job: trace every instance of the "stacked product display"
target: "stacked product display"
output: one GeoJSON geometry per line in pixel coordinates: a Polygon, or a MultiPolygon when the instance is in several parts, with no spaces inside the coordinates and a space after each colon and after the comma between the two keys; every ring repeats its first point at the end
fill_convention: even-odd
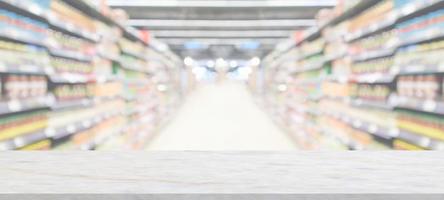
{"type": "Polygon", "coordinates": [[[266,105],[276,120],[290,131],[301,148],[308,149],[337,148],[358,149],[380,149],[427,150],[444,149],[444,97],[443,65],[444,60],[441,56],[444,45],[444,0],[362,0],[360,1],[342,1],[333,11],[320,13],[317,27],[295,34],[295,43],[290,48],[277,50],[265,58],[263,64],[266,86],[264,96],[266,105]]]}
{"type": "Polygon", "coordinates": [[[112,140],[120,140],[117,148],[130,149],[143,149],[147,141],[168,118],[173,109],[177,106],[180,94],[180,73],[182,61],[168,50],[160,50],[143,38],[139,31],[122,26],[120,20],[96,9],[92,4],[79,0],[0,0],[0,8],[0,83],[1,90],[0,97],[0,150],[24,149],[28,150],[47,149],[83,149],[87,150],[104,148],[112,140]]]}

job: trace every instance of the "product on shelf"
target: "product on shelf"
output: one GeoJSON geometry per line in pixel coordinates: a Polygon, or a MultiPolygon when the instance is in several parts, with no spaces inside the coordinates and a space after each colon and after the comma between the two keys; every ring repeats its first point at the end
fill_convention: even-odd
{"type": "Polygon", "coordinates": [[[93,66],[89,63],[87,63],[70,59],[60,58],[56,57],[52,57],[51,60],[51,64],[53,67],[56,73],[68,73],[85,74],[89,74],[93,72],[93,66]]]}
{"type": "Polygon", "coordinates": [[[397,66],[396,71],[399,73],[407,73],[422,72],[426,71],[431,72],[438,72],[442,71],[441,67],[443,60],[441,56],[444,52],[444,40],[434,41],[428,43],[416,45],[412,45],[405,47],[399,49],[395,56],[394,64],[397,66]]]}
{"type": "Polygon", "coordinates": [[[67,84],[59,85],[59,84],[54,87],[53,92],[56,99],[60,101],[64,101],[77,100],[86,98],[90,96],[90,92],[88,90],[89,88],[84,84],[74,84],[76,85],[67,84]]]}
{"type": "Polygon", "coordinates": [[[411,144],[402,140],[395,140],[393,145],[394,149],[399,150],[427,150],[423,148],[415,145],[413,144],[411,144]]]}
{"type": "Polygon", "coordinates": [[[443,123],[444,103],[443,51],[444,47],[442,30],[444,9],[440,1],[429,0],[425,1],[383,0],[381,1],[339,1],[337,6],[333,11],[323,10],[318,15],[318,27],[309,29],[295,42],[295,46],[282,55],[277,51],[264,58],[265,81],[269,86],[264,89],[264,102],[278,123],[286,127],[302,149],[321,148],[324,138],[328,141],[336,140],[348,149],[383,149],[388,148],[408,150],[440,149],[444,139],[443,123]],[[317,127],[322,134],[321,138],[314,134],[310,127],[317,127]],[[292,64],[282,64],[282,60],[298,60],[292,64]],[[318,74],[306,74],[311,71],[324,71],[318,74]],[[318,141],[317,145],[310,145],[311,140],[318,141]],[[314,93],[318,98],[311,98],[314,93]]]}
{"type": "Polygon", "coordinates": [[[349,30],[352,32],[359,30],[366,27],[367,26],[372,23],[379,21],[383,21],[394,7],[394,1],[392,0],[383,0],[369,8],[363,13],[360,15],[351,20],[350,23],[349,30]]]}
{"type": "Polygon", "coordinates": [[[23,135],[30,134],[43,129],[47,127],[47,111],[43,110],[35,111],[5,116],[0,116],[0,141],[11,139],[23,135]]]}
{"type": "Polygon", "coordinates": [[[90,42],[84,39],[69,35],[63,33],[55,30],[51,30],[53,31],[50,31],[50,39],[49,46],[54,49],[52,49],[52,53],[57,53],[61,51],[66,52],[64,56],[73,57],[75,58],[80,57],[75,55],[80,55],[84,57],[88,56],[92,56],[95,55],[96,51],[95,46],[90,42]]]}
{"type": "Polygon", "coordinates": [[[77,29],[78,28],[91,32],[95,32],[96,30],[94,20],[93,20],[80,11],[70,6],[61,0],[51,0],[51,10],[53,15],[58,18],[59,21],[68,22],[75,25],[77,29]]]}
{"type": "Polygon", "coordinates": [[[405,130],[417,134],[444,141],[444,119],[440,116],[413,111],[401,110],[398,113],[398,117],[397,121],[399,129],[405,130]]]}
{"type": "Polygon", "coordinates": [[[301,48],[303,55],[311,55],[322,52],[323,49],[325,44],[325,40],[322,38],[320,38],[313,41],[307,42],[306,42],[301,45],[301,48]]]}
{"type": "Polygon", "coordinates": [[[91,94],[94,94],[95,97],[115,97],[121,95],[123,91],[123,84],[119,82],[109,82],[105,83],[95,84],[91,89],[91,94]]]}
{"type": "Polygon", "coordinates": [[[390,47],[394,44],[393,39],[395,36],[395,32],[393,31],[387,31],[389,32],[384,32],[377,35],[371,36],[357,41],[352,43],[349,48],[349,53],[352,55],[356,55],[370,51],[373,51],[384,50],[390,47]]]}
{"type": "Polygon", "coordinates": [[[8,75],[2,77],[3,81],[2,85],[3,85],[4,96],[8,99],[24,99],[40,97],[46,96],[47,92],[47,80],[45,76],[23,75],[16,75],[12,74],[8,75]]]}
{"type": "Polygon", "coordinates": [[[29,151],[44,150],[50,150],[51,148],[51,140],[47,139],[47,140],[38,141],[38,142],[22,147],[17,150],[29,151]]]}
{"type": "Polygon", "coordinates": [[[22,38],[26,38],[28,40],[37,41],[45,41],[47,35],[47,31],[48,25],[44,22],[21,15],[4,9],[0,9],[0,32],[8,37],[22,38]]]}
{"type": "Polygon", "coordinates": [[[397,25],[398,38],[402,41],[413,41],[419,38],[430,35],[436,33],[442,35],[442,30],[444,23],[444,9],[440,9],[420,16],[406,21],[401,23],[397,25]]]}
{"type": "Polygon", "coordinates": [[[0,61],[0,72],[17,72],[40,73],[45,73],[45,69],[49,68],[49,57],[47,52],[44,48],[26,44],[21,44],[19,43],[0,40],[0,54],[2,57],[0,61]]]}
{"type": "Polygon", "coordinates": [[[98,1],[86,2],[78,0],[8,0],[0,3],[7,6],[0,8],[0,149],[45,150],[71,145],[76,149],[96,149],[111,137],[128,139],[121,146],[128,145],[138,149],[143,148],[150,136],[167,116],[178,100],[182,60],[169,51],[159,52],[154,50],[143,40],[138,35],[136,30],[123,26],[127,22],[114,20],[108,16],[126,16],[122,11],[115,11],[104,5],[100,5],[100,11],[90,13],[98,1]],[[162,84],[169,89],[161,92],[156,90],[157,84],[162,84]],[[146,58],[156,59],[156,64],[149,64],[146,58]],[[109,14],[98,17],[107,9],[109,14]]]}
{"type": "Polygon", "coordinates": [[[417,75],[407,75],[398,77],[397,84],[397,91],[399,96],[404,97],[411,98],[424,99],[441,100],[442,96],[441,87],[442,80],[442,76],[434,74],[419,74],[417,75]]]}
{"type": "Polygon", "coordinates": [[[361,99],[366,100],[385,103],[389,97],[391,93],[391,88],[387,85],[382,85],[362,84],[355,84],[351,86],[351,91],[350,96],[353,97],[361,99]]]}
{"type": "Polygon", "coordinates": [[[378,73],[383,74],[387,74],[391,71],[390,70],[393,65],[393,58],[389,57],[387,58],[382,58],[371,60],[364,62],[353,63],[351,67],[351,73],[359,75],[360,74],[373,74],[378,73]]]}
{"type": "Polygon", "coordinates": [[[143,55],[144,49],[143,45],[139,42],[134,42],[124,38],[121,38],[118,42],[120,47],[122,51],[122,53],[133,55],[143,55]]]}

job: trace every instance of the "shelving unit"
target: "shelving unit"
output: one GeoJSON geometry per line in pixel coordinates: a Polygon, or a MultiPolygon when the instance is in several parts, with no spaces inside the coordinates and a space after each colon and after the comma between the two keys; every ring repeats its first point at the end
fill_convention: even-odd
{"type": "Polygon", "coordinates": [[[141,149],[144,145],[132,145],[134,138],[142,140],[147,138],[139,138],[142,132],[146,135],[153,135],[156,129],[164,122],[179,103],[180,95],[179,75],[182,68],[182,61],[168,50],[160,51],[148,41],[139,37],[139,31],[122,25],[83,0],[30,0],[24,1],[0,0],[0,8],[1,23],[6,24],[0,31],[0,53],[4,54],[0,60],[0,74],[2,91],[0,105],[0,150],[25,149],[95,149],[112,139],[121,140],[124,149],[141,149]],[[134,125],[143,121],[139,127],[134,125]],[[145,108],[146,103],[152,106],[145,108]]]}
{"type": "MultiPolygon", "coordinates": [[[[425,149],[443,149],[444,139],[443,60],[440,56],[443,48],[443,32],[444,0],[412,1],[388,0],[374,1],[358,1],[347,9],[340,12],[336,11],[328,19],[318,22],[319,26],[295,34],[294,43],[286,50],[278,49],[264,59],[263,66],[266,75],[265,80],[264,98],[265,106],[277,121],[283,121],[303,149],[321,149],[323,144],[328,143],[348,149],[375,149],[386,148],[420,150],[425,149]],[[316,130],[311,127],[322,127],[316,130]]],[[[345,5],[338,5],[337,10],[345,5]]]]}

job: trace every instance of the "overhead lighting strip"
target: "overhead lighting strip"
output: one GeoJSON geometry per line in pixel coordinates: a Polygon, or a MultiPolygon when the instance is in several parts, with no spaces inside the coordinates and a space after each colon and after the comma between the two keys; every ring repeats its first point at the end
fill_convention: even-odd
{"type": "Polygon", "coordinates": [[[243,1],[235,0],[230,1],[222,0],[215,0],[213,1],[203,0],[144,0],[108,0],[108,5],[112,6],[121,7],[212,7],[216,8],[223,7],[231,7],[229,8],[238,7],[331,7],[337,5],[337,0],[272,0],[267,0],[261,1],[247,0],[243,1]]]}
{"type": "Polygon", "coordinates": [[[128,25],[133,26],[156,27],[218,27],[303,27],[315,26],[316,21],[312,19],[278,20],[162,20],[140,19],[131,19],[128,21],[128,25]]]}

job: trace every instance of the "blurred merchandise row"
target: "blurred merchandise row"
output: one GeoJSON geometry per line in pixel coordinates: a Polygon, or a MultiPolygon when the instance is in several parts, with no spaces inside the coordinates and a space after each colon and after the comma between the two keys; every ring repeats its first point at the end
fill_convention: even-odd
{"type": "Polygon", "coordinates": [[[334,10],[324,10],[319,13],[317,27],[295,33],[293,42],[286,48],[278,48],[265,58],[262,67],[263,83],[254,90],[262,95],[267,108],[278,123],[290,131],[297,143],[304,149],[344,148],[349,149],[384,149],[427,150],[444,149],[444,56],[444,0],[374,0],[348,1],[342,0],[334,10]]]}
{"type": "Polygon", "coordinates": [[[112,148],[133,149],[141,149],[158,128],[166,121],[177,106],[181,97],[182,61],[162,44],[150,37],[148,33],[129,28],[122,25],[126,19],[124,13],[111,10],[99,1],[65,0],[0,0],[0,150],[25,149],[29,150],[46,149],[91,149],[112,148]]]}

